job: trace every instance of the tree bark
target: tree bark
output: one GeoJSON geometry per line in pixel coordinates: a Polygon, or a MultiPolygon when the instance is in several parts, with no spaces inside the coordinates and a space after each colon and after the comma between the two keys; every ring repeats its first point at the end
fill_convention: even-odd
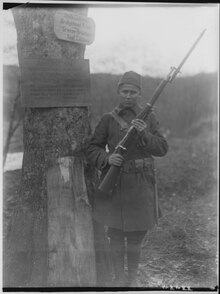
{"type": "MultiPolygon", "coordinates": [[[[47,287],[51,286],[62,287],[94,286],[96,282],[95,257],[91,209],[88,199],[84,176],[84,147],[86,139],[90,132],[90,125],[87,107],[77,107],[59,108],[54,107],[50,108],[26,108],[24,120],[24,151],[21,186],[18,202],[11,221],[10,230],[4,241],[4,264],[3,279],[4,287],[47,287]]],[[[57,40],[53,30],[54,13],[60,8],[27,5],[12,9],[18,37],[17,41],[19,64],[24,57],[56,58],[66,60],[83,59],[85,49],[84,45],[57,40]]],[[[86,15],[87,9],[83,8],[77,8],[79,13],[86,15]]],[[[74,11],[77,9],[68,7],[68,11],[74,11]]]]}

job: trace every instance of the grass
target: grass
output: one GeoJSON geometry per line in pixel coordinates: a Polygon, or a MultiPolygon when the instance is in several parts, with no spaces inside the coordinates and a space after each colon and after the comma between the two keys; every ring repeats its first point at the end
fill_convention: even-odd
{"type": "Polygon", "coordinates": [[[170,147],[169,154],[164,158],[157,160],[158,172],[158,181],[159,199],[163,213],[163,218],[160,219],[159,224],[154,231],[148,233],[142,248],[142,256],[140,268],[139,278],[141,286],[145,287],[184,288],[215,288],[217,285],[217,156],[216,143],[211,139],[209,134],[206,136],[200,136],[196,138],[175,138],[170,140],[170,147]]]}

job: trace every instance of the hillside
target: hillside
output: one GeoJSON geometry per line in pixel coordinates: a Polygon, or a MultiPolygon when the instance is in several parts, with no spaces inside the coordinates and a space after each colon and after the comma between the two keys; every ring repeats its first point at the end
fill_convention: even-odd
{"type": "MultiPolygon", "coordinates": [[[[155,111],[159,118],[162,130],[166,135],[175,136],[195,136],[205,128],[215,133],[217,130],[217,90],[218,85],[217,74],[200,74],[192,77],[178,78],[174,80],[172,84],[168,84],[155,106],[155,111]]],[[[120,76],[108,74],[91,74],[91,98],[92,102],[91,111],[91,122],[93,130],[96,124],[103,113],[110,111],[118,102],[116,89],[120,76]]],[[[17,66],[4,66],[3,71],[3,86],[4,140],[6,136],[13,102],[18,92],[19,70],[17,66]]],[[[140,103],[142,106],[149,100],[161,80],[153,78],[147,76],[143,78],[143,88],[142,99],[140,103]]],[[[21,151],[22,147],[22,128],[20,127],[15,134],[12,142],[17,142],[10,145],[10,152],[21,151]],[[16,144],[20,147],[17,149],[16,144]]],[[[23,115],[24,111],[19,101],[16,113],[16,119],[23,115]]]]}
{"type": "MultiPolygon", "coordinates": [[[[168,84],[155,106],[155,110],[159,117],[164,130],[168,130],[173,135],[184,135],[200,121],[209,121],[211,124],[217,113],[217,89],[218,83],[217,78],[217,74],[200,74],[192,77],[178,78],[171,84],[168,84]]],[[[93,122],[96,123],[101,114],[111,110],[117,103],[117,83],[120,77],[115,75],[107,74],[93,74],[91,77],[91,95],[93,103],[92,106],[92,114],[93,122]]],[[[149,77],[144,77],[142,82],[143,88],[142,99],[140,104],[143,106],[150,99],[161,80],[149,77]]]]}

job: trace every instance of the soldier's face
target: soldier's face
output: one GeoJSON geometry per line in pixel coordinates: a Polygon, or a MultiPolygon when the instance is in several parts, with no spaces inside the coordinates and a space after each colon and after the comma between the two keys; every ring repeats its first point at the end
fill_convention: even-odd
{"type": "Polygon", "coordinates": [[[130,84],[122,84],[118,90],[118,92],[120,99],[120,103],[124,105],[122,106],[129,107],[134,107],[137,102],[137,101],[140,97],[141,96],[140,89],[134,85],[130,84]]]}

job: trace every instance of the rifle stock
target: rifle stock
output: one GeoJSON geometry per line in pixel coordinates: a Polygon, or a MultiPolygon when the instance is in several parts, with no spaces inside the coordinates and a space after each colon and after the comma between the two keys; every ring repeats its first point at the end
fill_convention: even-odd
{"type": "Polygon", "coordinates": [[[107,194],[110,194],[115,186],[119,175],[120,173],[121,167],[119,166],[111,166],[108,171],[106,175],[103,180],[99,186],[99,190],[107,194]]]}
{"type": "MultiPolygon", "coordinates": [[[[155,91],[149,102],[137,117],[137,118],[145,120],[147,119],[152,109],[152,107],[160,95],[167,84],[172,82],[180,71],[183,65],[195,47],[202,37],[206,30],[205,28],[201,33],[194,43],[190,49],[177,68],[172,67],[167,77],[163,80],[161,82],[155,91]]],[[[103,192],[105,194],[110,194],[113,190],[116,184],[117,180],[120,173],[120,167],[114,166],[110,166],[108,171],[98,188],[99,192],[103,192]]],[[[128,131],[124,137],[119,143],[116,148],[114,153],[120,153],[123,157],[123,153],[126,153],[131,145],[135,142],[137,132],[135,128],[131,127],[128,131]]]]}

